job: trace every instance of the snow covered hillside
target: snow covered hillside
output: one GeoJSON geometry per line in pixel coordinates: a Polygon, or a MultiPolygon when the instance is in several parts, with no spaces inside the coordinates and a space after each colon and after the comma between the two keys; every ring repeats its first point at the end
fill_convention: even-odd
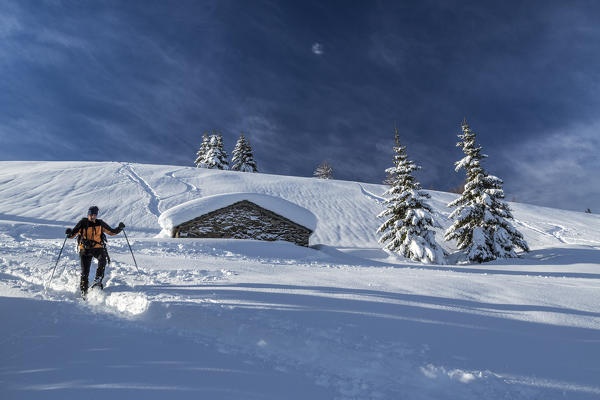
{"type": "MultiPolygon", "coordinates": [[[[54,162],[0,162],[0,380],[0,399],[143,398],[286,399],[600,399],[600,216],[512,203],[515,225],[524,235],[532,251],[521,258],[478,265],[452,264],[456,256],[449,256],[450,265],[423,265],[392,257],[380,250],[375,232],[381,221],[383,186],[353,182],[130,163],[54,162]],[[257,193],[281,198],[308,210],[318,219],[308,249],[285,242],[160,238],[159,216],[171,208],[191,200],[233,192],[257,193]],[[123,235],[108,238],[112,263],[107,267],[105,292],[92,292],[86,303],[78,299],[79,260],[72,241],[68,242],[51,284],[47,282],[64,239],[65,228],[74,226],[91,204],[100,206],[100,217],[112,226],[123,220],[142,274],[138,274],[123,235]]],[[[447,205],[456,195],[431,191],[431,204],[442,227],[450,226],[447,205]]],[[[440,229],[436,239],[452,254],[453,243],[443,243],[440,229]]]]}

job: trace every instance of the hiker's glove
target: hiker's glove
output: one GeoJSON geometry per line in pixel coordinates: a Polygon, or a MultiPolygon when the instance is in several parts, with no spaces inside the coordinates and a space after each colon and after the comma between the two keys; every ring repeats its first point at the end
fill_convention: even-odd
{"type": "Polygon", "coordinates": [[[120,222],[118,226],[119,230],[120,228],[121,230],[125,228],[125,224],[122,222],[120,222]]]}
{"type": "Polygon", "coordinates": [[[72,229],[68,228],[67,228],[65,232],[66,235],[71,235],[72,233],[72,229]]]}

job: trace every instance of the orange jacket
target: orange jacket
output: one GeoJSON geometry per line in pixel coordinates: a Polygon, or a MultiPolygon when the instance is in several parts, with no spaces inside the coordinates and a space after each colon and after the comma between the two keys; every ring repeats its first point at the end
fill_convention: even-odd
{"type": "Polygon", "coordinates": [[[114,229],[100,219],[96,219],[94,222],[90,221],[86,218],[82,218],[72,230],[72,234],[68,238],[73,238],[77,236],[79,248],[80,250],[84,250],[84,240],[91,241],[92,248],[102,248],[103,246],[102,234],[106,233],[112,236],[116,235],[122,231],[118,228],[114,229]]]}

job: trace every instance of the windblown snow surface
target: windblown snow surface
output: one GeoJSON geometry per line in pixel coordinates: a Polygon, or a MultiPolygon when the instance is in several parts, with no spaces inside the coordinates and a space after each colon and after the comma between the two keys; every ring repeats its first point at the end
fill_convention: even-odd
{"type": "MultiPolygon", "coordinates": [[[[533,250],[521,258],[476,265],[461,264],[452,243],[443,243],[441,231],[436,236],[451,254],[448,266],[424,265],[389,256],[380,249],[375,232],[381,221],[375,216],[383,210],[381,185],[179,167],[118,163],[46,162],[0,162],[0,399],[589,399],[600,398],[600,220],[599,216],[511,202],[516,224],[533,250]],[[276,196],[309,210],[318,220],[308,249],[288,243],[233,240],[156,238],[161,229],[157,219],[168,209],[192,200],[236,191],[276,196]],[[113,227],[123,220],[141,273],[137,271],[123,235],[108,238],[112,263],[107,268],[105,292],[91,292],[87,303],[78,298],[79,261],[73,240],[68,241],[51,284],[47,284],[68,227],[73,227],[92,204],[100,206],[100,217],[113,227]]],[[[450,225],[448,204],[456,195],[432,191],[431,205],[444,229],[450,225]]]]}

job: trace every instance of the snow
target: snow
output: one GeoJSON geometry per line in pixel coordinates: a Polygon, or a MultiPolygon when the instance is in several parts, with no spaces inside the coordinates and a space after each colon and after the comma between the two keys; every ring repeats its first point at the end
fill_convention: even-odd
{"type": "Polygon", "coordinates": [[[263,194],[253,193],[230,193],[205,197],[198,199],[189,201],[168,210],[161,214],[158,221],[163,230],[162,235],[168,237],[173,227],[205,214],[244,200],[249,201],[261,207],[276,213],[292,221],[313,231],[316,231],[317,221],[315,215],[308,210],[301,207],[289,201],[284,200],[278,197],[263,194]]]}
{"type": "MultiPolygon", "coordinates": [[[[0,335],[0,399],[156,398],[273,399],[592,399],[600,398],[600,302],[600,216],[510,202],[516,228],[522,232],[532,251],[517,258],[482,264],[464,264],[453,243],[441,243],[450,254],[447,265],[425,265],[387,254],[377,245],[378,214],[384,210],[382,185],[181,167],[122,163],[41,162],[0,162],[0,335]],[[310,249],[289,243],[234,240],[156,238],[161,229],[159,217],[178,205],[236,191],[280,198],[312,213],[317,222],[310,249]],[[77,298],[79,263],[74,241],[68,241],[51,284],[47,282],[64,238],[64,230],[81,218],[92,203],[100,206],[100,217],[114,227],[122,220],[141,271],[138,275],[123,235],[108,238],[112,263],[107,267],[104,292],[91,292],[86,303],[77,298]]],[[[451,225],[449,204],[457,195],[428,191],[434,216],[441,225],[437,236],[451,225]]]]}

